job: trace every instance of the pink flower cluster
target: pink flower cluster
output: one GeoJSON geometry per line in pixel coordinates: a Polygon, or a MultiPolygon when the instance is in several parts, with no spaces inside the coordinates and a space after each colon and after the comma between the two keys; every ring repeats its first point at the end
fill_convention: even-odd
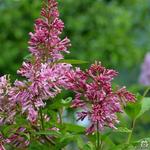
{"type": "Polygon", "coordinates": [[[54,97],[61,92],[61,88],[65,83],[65,73],[69,71],[72,65],[63,63],[58,63],[58,59],[59,60],[63,58],[62,52],[68,52],[67,48],[70,46],[70,41],[66,38],[62,40],[59,37],[63,30],[64,26],[63,22],[58,18],[59,14],[57,6],[57,2],[54,0],[48,0],[48,3],[43,6],[41,13],[41,18],[36,20],[35,26],[34,33],[30,33],[31,38],[29,42],[29,51],[31,52],[32,58],[26,62],[23,62],[22,67],[17,71],[21,76],[27,79],[23,81],[16,80],[13,87],[9,91],[9,99],[15,104],[17,103],[21,109],[22,113],[28,114],[27,115],[28,120],[32,123],[37,123],[38,116],[38,112],[39,108],[46,106],[44,101],[54,97]]]}
{"type": "Polygon", "coordinates": [[[70,65],[68,64],[53,64],[52,66],[47,63],[43,64],[35,64],[33,65],[29,63],[24,63],[22,68],[17,72],[28,79],[29,80],[21,81],[16,80],[14,84],[15,86],[10,89],[9,94],[10,98],[12,102],[17,103],[21,106],[22,110],[22,113],[27,113],[29,121],[35,124],[38,118],[38,111],[40,107],[44,107],[45,105],[44,100],[48,100],[50,98],[54,98],[57,94],[61,92],[61,87],[65,84],[64,80],[66,71],[67,73],[70,69],[70,65]]]}
{"type": "Polygon", "coordinates": [[[70,44],[70,40],[67,38],[61,40],[59,36],[62,32],[64,27],[64,23],[59,18],[59,14],[57,4],[58,3],[54,0],[48,0],[48,4],[44,5],[46,6],[42,8],[41,15],[44,18],[37,19],[35,25],[35,31],[34,33],[30,33],[31,38],[29,42],[29,49],[32,54],[41,59],[45,59],[46,60],[50,59],[50,61],[55,61],[63,58],[63,55],[60,53],[64,52],[68,53],[70,52],[66,49],[72,44],[70,44]]]}
{"type": "Polygon", "coordinates": [[[112,85],[111,80],[119,74],[115,71],[110,69],[107,69],[100,64],[102,63],[96,63],[91,66],[86,72],[81,71],[78,67],[76,70],[72,70],[67,74],[68,80],[67,88],[76,92],[75,98],[73,102],[72,107],[76,108],[80,108],[81,110],[78,114],[78,120],[79,120],[83,121],[87,116],[91,122],[91,126],[87,129],[87,134],[92,133],[96,131],[98,125],[98,130],[103,130],[105,126],[107,126],[111,128],[115,128],[114,124],[119,122],[116,113],[118,112],[122,112],[122,108],[121,106],[127,102],[134,102],[135,100],[135,96],[127,91],[125,87],[115,91],[112,89],[112,85]]]}

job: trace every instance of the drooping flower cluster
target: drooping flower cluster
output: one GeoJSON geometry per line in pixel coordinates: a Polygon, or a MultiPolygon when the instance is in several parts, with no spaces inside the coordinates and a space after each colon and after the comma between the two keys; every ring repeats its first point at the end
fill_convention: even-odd
{"type": "Polygon", "coordinates": [[[150,53],[147,53],[145,57],[144,63],[143,64],[141,70],[140,80],[139,80],[142,85],[149,86],[150,84],[150,53]]]}
{"type": "Polygon", "coordinates": [[[100,64],[102,63],[97,63],[93,64],[86,72],[81,71],[78,67],[75,71],[71,71],[67,74],[68,80],[67,88],[76,92],[75,98],[73,102],[72,107],[77,108],[81,108],[82,112],[78,112],[78,120],[79,120],[83,121],[87,116],[91,122],[91,126],[87,129],[87,134],[92,133],[97,130],[97,126],[98,126],[98,130],[103,130],[105,125],[106,126],[113,128],[115,128],[115,123],[118,123],[116,112],[122,112],[122,108],[121,105],[127,102],[127,101],[132,102],[136,101],[134,95],[128,92],[124,86],[122,89],[116,90],[114,91],[112,88],[112,84],[111,82],[115,76],[119,75],[116,71],[109,69],[107,69],[100,64]]]}

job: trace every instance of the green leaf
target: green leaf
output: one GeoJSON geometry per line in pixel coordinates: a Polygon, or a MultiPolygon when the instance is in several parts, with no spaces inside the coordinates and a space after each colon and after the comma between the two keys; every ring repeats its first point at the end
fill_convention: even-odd
{"type": "Polygon", "coordinates": [[[18,125],[16,124],[12,124],[14,125],[8,125],[10,126],[7,125],[3,126],[0,128],[2,133],[5,135],[3,136],[7,136],[6,137],[15,132],[18,127],[18,125]],[[12,129],[13,129],[13,130],[12,131],[12,129]]]}
{"type": "Polygon", "coordinates": [[[48,108],[51,109],[58,109],[62,107],[61,99],[56,99],[58,100],[53,101],[55,100],[51,101],[53,102],[47,103],[48,104],[48,108]]]}
{"type": "Polygon", "coordinates": [[[78,141],[76,141],[77,143],[78,148],[82,150],[84,146],[85,142],[82,137],[81,139],[81,137],[82,136],[78,136],[76,140],[78,141]]]}
{"type": "Polygon", "coordinates": [[[47,144],[43,144],[36,141],[33,141],[30,143],[29,150],[51,150],[49,149],[54,150],[56,150],[54,146],[53,148],[52,144],[51,146],[47,144]]]}
{"type": "Polygon", "coordinates": [[[87,61],[77,60],[69,59],[71,60],[67,59],[62,59],[64,60],[61,60],[57,63],[62,63],[75,64],[84,64],[89,63],[87,61]]]}
{"type": "Polygon", "coordinates": [[[55,109],[55,111],[51,109],[47,108],[46,112],[48,115],[48,117],[49,115],[51,119],[50,123],[57,122],[58,116],[57,115],[57,111],[55,109]]]}
{"type": "Polygon", "coordinates": [[[135,147],[133,145],[125,144],[124,143],[122,144],[117,145],[110,149],[113,150],[135,150],[135,147]]]}
{"type": "Polygon", "coordinates": [[[54,100],[55,101],[53,101],[49,103],[46,104],[48,104],[48,108],[51,109],[59,109],[63,107],[69,107],[70,104],[72,100],[72,97],[69,97],[65,99],[60,98],[59,100],[59,98],[54,100]]]}
{"type": "Polygon", "coordinates": [[[93,143],[92,142],[88,142],[88,143],[84,145],[83,150],[95,150],[95,147],[93,143]]]}
{"type": "Polygon", "coordinates": [[[146,111],[150,110],[150,97],[146,97],[142,99],[144,100],[141,101],[141,106],[142,104],[141,109],[137,117],[138,118],[142,116],[146,111]]]}
{"type": "Polygon", "coordinates": [[[128,133],[132,132],[132,131],[125,127],[119,127],[115,130],[113,131],[115,132],[128,133]]]}
{"type": "Polygon", "coordinates": [[[76,135],[72,135],[72,134],[67,133],[63,135],[61,139],[60,137],[60,139],[56,145],[56,149],[60,149],[64,147],[70,143],[71,142],[76,140],[77,136],[76,135]]]}
{"type": "Polygon", "coordinates": [[[78,133],[84,133],[85,131],[85,127],[73,124],[65,123],[64,124],[66,131],[78,133]]]}
{"type": "Polygon", "coordinates": [[[105,138],[106,140],[111,133],[110,131],[108,132],[107,132],[101,135],[101,138],[104,142],[105,140],[105,138]]]}
{"type": "Polygon", "coordinates": [[[139,114],[141,110],[141,103],[142,102],[138,101],[134,103],[128,103],[126,107],[125,106],[125,111],[128,116],[132,119],[135,119],[139,114]]]}

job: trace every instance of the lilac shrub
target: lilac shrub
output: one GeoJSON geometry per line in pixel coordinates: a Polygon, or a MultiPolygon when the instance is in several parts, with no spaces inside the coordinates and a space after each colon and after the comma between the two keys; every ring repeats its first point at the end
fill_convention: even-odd
{"type": "MultiPolygon", "coordinates": [[[[90,121],[90,126],[86,129],[86,133],[89,134],[104,131],[105,126],[117,129],[114,124],[119,123],[117,113],[123,113],[123,106],[129,102],[134,103],[135,101],[135,96],[131,93],[127,91],[125,87],[113,89],[112,86],[112,79],[119,74],[115,70],[107,69],[98,62],[92,64],[90,68],[83,72],[79,67],[75,69],[70,63],[61,62],[64,58],[63,53],[69,53],[68,49],[71,45],[68,38],[61,39],[60,36],[64,28],[64,24],[60,18],[59,20],[59,13],[56,0],[49,0],[45,2],[41,12],[41,17],[35,21],[34,32],[30,34],[29,46],[30,58],[23,63],[21,68],[16,72],[22,77],[22,81],[17,79],[13,84],[10,83],[9,76],[4,76],[0,78],[0,126],[13,125],[17,125],[17,117],[21,115],[27,122],[28,126],[25,128],[23,124],[13,127],[9,135],[5,136],[3,132],[0,132],[0,150],[4,150],[7,144],[19,148],[25,148],[29,147],[31,139],[24,136],[25,135],[29,135],[32,137],[33,132],[45,131],[49,133],[49,131],[61,131],[61,127],[59,125],[55,128],[55,124],[63,124],[58,112],[55,112],[57,120],[52,127],[49,123],[47,126],[46,122],[51,122],[51,118],[48,113],[44,112],[46,107],[47,109],[48,101],[55,101],[55,97],[61,93],[63,89],[70,90],[75,93],[75,97],[70,107],[80,109],[80,112],[77,112],[78,120],[82,121],[87,117],[90,121]]],[[[53,145],[55,145],[56,136],[51,136],[39,135],[34,139],[43,144],[48,142],[53,145]]]]}

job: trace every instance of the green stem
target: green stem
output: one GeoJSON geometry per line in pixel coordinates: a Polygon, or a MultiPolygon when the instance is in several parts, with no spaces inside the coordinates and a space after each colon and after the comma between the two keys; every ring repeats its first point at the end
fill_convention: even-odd
{"type": "Polygon", "coordinates": [[[145,91],[142,97],[142,99],[147,95],[150,89],[150,87],[148,87],[145,91]]]}
{"type": "Polygon", "coordinates": [[[59,114],[60,124],[62,125],[63,124],[62,115],[62,110],[60,109],[58,113],[59,114]]]}
{"type": "Polygon", "coordinates": [[[100,139],[99,128],[99,124],[97,120],[97,138],[96,149],[99,150],[100,150],[100,139]]]}
{"type": "Polygon", "coordinates": [[[41,107],[39,111],[40,115],[41,127],[42,130],[45,130],[44,124],[43,113],[42,115],[42,111],[41,107]]]}
{"type": "Polygon", "coordinates": [[[131,140],[135,126],[136,120],[135,118],[132,122],[131,132],[129,133],[127,141],[127,144],[129,144],[131,140]]]}

